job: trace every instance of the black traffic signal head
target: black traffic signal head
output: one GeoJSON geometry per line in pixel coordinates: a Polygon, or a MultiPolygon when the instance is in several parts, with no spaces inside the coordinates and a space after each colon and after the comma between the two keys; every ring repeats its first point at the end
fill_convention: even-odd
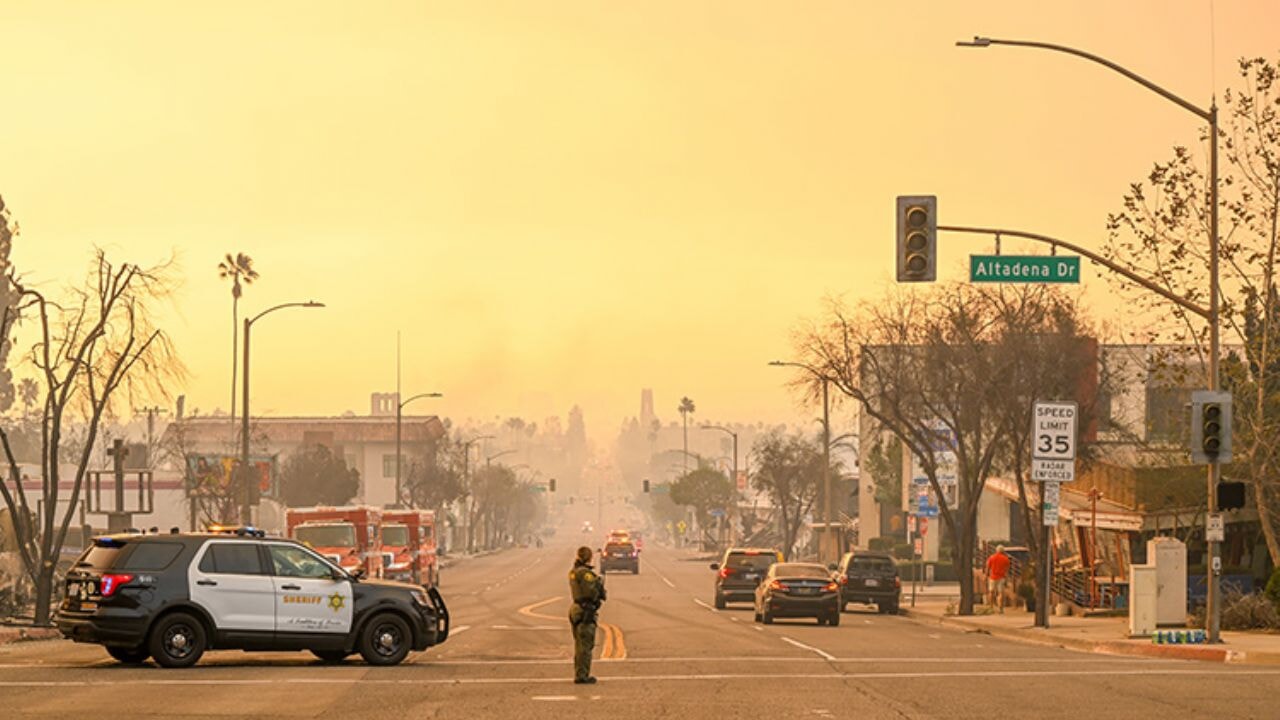
{"type": "Polygon", "coordinates": [[[650,480],[645,478],[642,482],[643,492],[648,494],[650,491],[650,480]]]}
{"type": "Polygon", "coordinates": [[[549,491],[554,493],[556,490],[556,479],[552,477],[549,481],[549,491]]]}
{"type": "Polygon", "coordinates": [[[898,196],[896,205],[897,211],[896,223],[897,231],[897,281],[902,282],[927,282],[936,280],[936,247],[937,225],[935,196],[898,196]]]}
{"type": "Polygon", "coordinates": [[[1193,462],[1202,464],[1219,463],[1229,463],[1232,459],[1231,437],[1232,429],[1232,401],[1230,393],[1218,391],[1196,391],[1192,393],[1191,442],[1191,453],[1193,462]]]}
{"type": "Polygon", "coordinates": [[[1231,510],[1244,508],[1246,500],[1246,487],[1244,482],[1221,481],[1217,486],[1217,506],[1219,510],[1231,510]]]}

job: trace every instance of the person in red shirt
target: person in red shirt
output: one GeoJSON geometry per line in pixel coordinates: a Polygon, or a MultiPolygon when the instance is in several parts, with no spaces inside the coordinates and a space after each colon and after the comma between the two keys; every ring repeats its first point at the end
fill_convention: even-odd
{"type": "Polygon", "coordinates": [[[994,554],[989,557],[986,563],[986,569],[989,592],[994,595],[993,601],[999,608],[1000,613],[1004,613],[1004,598],[1008,572],[1010,567],[1010,558],[1005,552],[1004,546],[1000,544],[994,554]]]}

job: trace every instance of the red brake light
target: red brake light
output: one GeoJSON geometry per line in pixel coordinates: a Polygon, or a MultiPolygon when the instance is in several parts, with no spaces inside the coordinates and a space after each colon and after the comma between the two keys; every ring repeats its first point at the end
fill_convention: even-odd
{"type": "Polygon", "coordinates": [[[110,597],[115,593],[117,589],[131,581],[135,577],[131,574],[120,574],[108,573],[102,575],[100,582],[100,595],[105,598],[110,597]]]}
{"type": "Polygon", "coordinates": [[[894,584],[895,588],[901,588],[901,580],[899,577],[895,577],[894,580],[894,584]]]}
{"type": "Polygon", "coordinates": [[[847,576],[842,575],[839,579],[839,583],[842,585],[847,585],[848,581],[848,580],[847,576]]]}
{"type": "Polygon", "coordinates": [[[769,588],[770,590],[784,591],[788,589],[788,586],[779,580],[775,580],[770,583],[769,588]]]}
{"type": "Polygon", "coordinates": [[[719,577],[723,579],[729,577],[731,570],[726,567],[719,570],[719,577]]]}
{"type": "Polygon", "coordinates": [[[838,590],[838,586],[836,582],[831,582],[826,585],[824,589],[827,591],[834,591],[838,590]]]}

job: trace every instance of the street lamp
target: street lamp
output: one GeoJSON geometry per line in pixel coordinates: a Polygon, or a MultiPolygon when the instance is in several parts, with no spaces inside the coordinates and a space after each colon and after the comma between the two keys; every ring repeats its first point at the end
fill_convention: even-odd
{"type": "MultiPolygon", "coordinates": [[[[397,402],[395,432],[395,502],[399,505],[402,501],[401,471],[402,460],[401,456],[402,436],[402,414],[403,408],[413,401],[423,398],[438,398],[443,397],[442,393],[437,392],[417,394],[402,401],[399,400],[399,392],[397,391],[397,402]]],[[[415,504],[412,493],[410,493],[409,506],[412,510],[415,504]]]]}
{"type": "Polygon", "coordinates": [[[485,461],[486,467],[490,465],[493,460],[503,456],[517,452],[517,450],[513,449],[509,449],[507,450],[501,451],[492,455],[486,456],[485,461]]]}
{"type": "MultiPolygon", "coordinates": [[[[738,433],[725,427],[711,424],[703,424],[701,429],[714,430],[726,433],[732,438],[733,448],[732,469],[733,467],[733,482],[736,491],[738,474],[738,433]]],[[[721,539],[722,543],[727,541],[727,531],[721,539]]]]}
{"type": "Polygon", "coordinates": [[[823,466],[822,470],[824,523],[823,537],[825,541],[820,545],[819,560],[824,560],[823,554],[830,542],[833,523],[833,508],[832,485],[830,474],[830,434],[829,411],[829,376],[810,366],[800,363],[774,360],[767,364],[776,367],[790,367],[802,369],[821,381],[823,409],[823,466]]]}
{"type": "Polygon", "coordinates": [[[469,462],[471,448],[476,442],[495,438],[491,435],[480,435],[460,443],[464,454],[464,470],[463,475],[464,485],[467,490],[467,549],[469,553],[474,547],[475,498],[470,485],[469,462]]]}
{"type": "Polygon", "coordinates": [[[278,310],[295,307],[310,308],[321,308],[326,306],[322,303],[309,301],[300,303],[284,303],[267,309],[252,317],[245,317],[243,328],[243,342],[242,375],[243,381],[240,473],[243,480],[241,518],[243,525],[251,525],[252,481],[249,463],[250,451],[250,408],[249,404],[250,382],[250,334],[253,323],[267,315],[278,310]]]}
{"type": "MultiPolygon", "coordinates": [[[[1218,109],[1214,98],[1207,109],[1197,106],[1132,71],[1102,57],[1071,47],[1043,42],[1000,39],[976,36],[972,41],[962,41],[955,43],[962,47],[985,48],[1002,45],[1033,48],[1068,54],[1096,63],[1124,76],[1209,123],[1210,131],[1210,211],[1209,306],[1204,314],[1209,326],[1209,390],[1216,391],[1219,387],[1220,322],[1219,273],[1219,232],[1218,109]]],[[[1210,642],[1219,642],[1220,618],[1221,613],[1218,577],[1214,567],[1220,563],[1220,549],[1217,542],[1207,541],[1210,558],[1207,570],[1207,592],[1206,615],[1210,642]]],[[[1216,486],[1219,479],[1220,466],[1211,461],[1207,467],[1207,504],[1209,516],[1216,513],[1216,486]]]]}

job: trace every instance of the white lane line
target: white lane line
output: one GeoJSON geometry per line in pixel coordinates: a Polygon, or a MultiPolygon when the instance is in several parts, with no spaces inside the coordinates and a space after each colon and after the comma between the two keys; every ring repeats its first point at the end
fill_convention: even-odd
{"type": "Polygon", "coordinates": [[[707,603],[697,598],[693,598],[695,603],[712,612],[719,612],[719,611],[707,603]]]}
{"type": "MultiPolygon", "coordinates": [[[[844,664],[972,664],[976,663],[1063,664],[1160,665],[1178,661],[1160,658],[1090,656],[1082,654],[1077,657],[880,657],[836,658],[833,662],[844,664]]],[[[708,663],[721,664],[746,663],[825,663],[830,661],[817,657],[744,656],[702,656],[698,657],[660,657],[628,658],[629,663],[708,663]]],[[[455,666],[556,666],[572,664],[572,659],[452,660],[440,661],[427,654],[415,665],[436,667],[455,666]]],[[[99,666],[95,663],[78,664],[24,663],[0,664],[0,670],[25,669],[87,669],[99,666]]],[[[280,669],[306,667],[308,671],[320,673],[334,671],[332,667],[315,665],[313,660],[298,662],[282,660],[271,665],[280,669]]],[[[237,667],[235,662],[224,663],[215,661],[200,664],[211,667],[237,667]]],[[[450,634],[461,632],[471,626],[462,626],[453,630],[450,634]]]]}
{"type": "Polygon", "coordinates": [[[463,625],[456,628],[451,628],[449,635],[451,638],[468,630],[472,627],[468,625],[463,625]]]}
{"type": "Polygon", "coordinates": [[[659,573],[660,579],[670,587],[675,589],[675,584],[668,579],[664,576],[659,573]]]}
{"type": "Polygon", "coordinates": [[[740,620],[739,618],[735,616],[731,616],[730,619],[734,622],[740,622],[740,620]]]}
{"type": "Polygon", "coordinates": [[[531,701],[548,701],[552,702],[563,701],[575,701],[580,698],[571,695],[567,696],[559,695],[561,696],[531,696],[531,701]]]}
{"type": "MultiPolygon", "coordinates": [[[[1183,663],[1171,664],[1168,669],[1100,670],[1041,670],[914,672],[812,673],[725,673],[662,675],[599,676],[600,682],[722,681],[797,680],[843,680],[967,678],[1011,678],[1084,676],[1247,677],[1280,677],[1280,670],[1210,669],[1187,669],[1183,663]]],[[[266,686],[274,684],[315,685],[436,685],[440,686],[491,685],[565,684],[572,681],[562,678],[532,677],[492,678],[422,678],[394,680],[366,677],[321,678],[207,679],[196,678],[163,680],[115,679],[96,681],[0,681],[0,687],[211,686],[266,686]]]]}
{"type": "Polygon", "coordinates": [[[563,626],[539,625],[528,626],[498,625],[493,625],[490,629],[497,630],[514,630],[518,631],[527,630],[533,631],[562,630],[566,628],[563,626]]]}
{"type": "Polygon", "coordinates": [[[753,626],[753,629],[757,631],[762,632],[764,631],[764,628],[759,626],[753,626]]]}
{"type": "Polygon", "coordinates": [[[805,644],[788,637],[783,636],[781,639],[786,642],[798,648],[810,651],[818,655],[824,659],[830,661],[836,660],[836,657],[822,650],[805,644]]]}

